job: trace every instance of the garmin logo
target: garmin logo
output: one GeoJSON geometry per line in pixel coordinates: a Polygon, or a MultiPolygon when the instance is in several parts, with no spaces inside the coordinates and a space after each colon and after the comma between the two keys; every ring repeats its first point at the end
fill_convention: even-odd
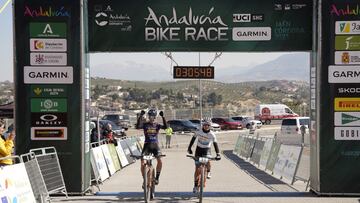
{"type": "Polygon", "coordinates": [[[329,83],[360,83],[360,66],[337,66],[331,65],[330,67],[329,65],[329,70],[328,75],[329,83]]]}
{"type": "Polygon", "coordinates": [[[358,88],[338,88],[338,93],[344,93],[342,94],[349,93],[360,93],[360,87],[358,88]]]}
{"type": "Polygon", "coordinates": [[[73,69],[71,66],[59,67],[55,67],[37,66],[39,67],[31,66],[25,66],[24,69],[24,83],[27,84],[72,84],[73,82],[73,69]]]}

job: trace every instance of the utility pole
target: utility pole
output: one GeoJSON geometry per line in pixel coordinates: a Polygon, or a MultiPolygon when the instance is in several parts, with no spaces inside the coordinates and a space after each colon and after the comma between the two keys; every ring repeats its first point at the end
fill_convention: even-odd
{"type": "MultiPolygon", "coordinates": [[[[199,99],[200,107],[199,105],[200,109],[200,124],[203,118],[202,105],[202,82],[200,78],[199,80],[199,99]]],[[[200,53],[199,51],[198,57],[199,61],[197,62],[199,62],[199,66],[201,66],[200,59],[201,61],[200,57],[200,53]]],[[[202,127],[202,124],[201,125],[202,127]]]]}

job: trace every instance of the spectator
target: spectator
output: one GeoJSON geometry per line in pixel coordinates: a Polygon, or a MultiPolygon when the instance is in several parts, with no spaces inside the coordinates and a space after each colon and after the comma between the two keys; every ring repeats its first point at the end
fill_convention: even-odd
{"type": "Polygon", "coordinates": [[[104,140],[105,139],[106,139],[112,143],[114,143],[114,137],[111,124],[109,123],[107,123],[104,130],[102,134],[104,140]]]}
{"type": "Polygon", "coordinates": [[[165,129],[166,137],[166,144],[165,148],[171,148],[170,144],[171,140],[171,137],[173,133],[173,130],[170,126],[170,125],[165,129]]]}
{"type": "MultiPolygon", "coordinates": [[[[7,137],[3,136],[4,134],[5,127],[5,123],[1,120],[0,121],[0,137],[1,135],[0,142],[0,158],[11,156],[12,150],[14,144],[13,142],[15,135],[13,127],[11,130],[9,127],[9,132],[7,133],[7,137]]],[[[13,164],[13,163],[12,159],[3,159],[5,160],[0,160],[0,166],[4,166],[13,164]]]]}

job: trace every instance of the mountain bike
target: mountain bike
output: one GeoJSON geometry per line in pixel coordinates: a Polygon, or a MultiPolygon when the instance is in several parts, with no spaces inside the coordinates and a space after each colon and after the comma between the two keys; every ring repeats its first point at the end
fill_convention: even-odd
{"type": "Polygon", "coordinates": [[[187,157],[191,158],[195,161],[199,163],[199,165],[196,169],[196,176],[198,191],[197,189],[198,193],[199,202],[202,203],[203,195],[203,191],[205,186],[207,174],[207,165],[210,160],[218,160],[216,161],[220,160],[214,157],[196,157],[192,155],[187,155],[187,157]]]}
{"type": "MultiPolygon", "coordinates": [[[[152,164],[152,160],[157,158],[152,155],[154,154],[151,154],[147,155],[132,155],[130,156],[138,159],[142,159],[145,160],[145,165],[143,173],[144,174],[143,179],[143,184],[144,196],[145,202],[149,202],[149,201],[154,199],[155,197],[155,169],[152,164]]],[[[159,157],[163,157],[167,155],[159,155],[159,157]]]]}

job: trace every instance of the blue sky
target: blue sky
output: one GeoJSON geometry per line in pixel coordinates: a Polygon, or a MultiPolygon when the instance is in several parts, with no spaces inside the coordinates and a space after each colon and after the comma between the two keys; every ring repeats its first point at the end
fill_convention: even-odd
{"type": "MultiPolygon", "coordinates": [[[[119,65],[123,66],[127,64],[144,67],[146,66],[153,67],[157,67],[169,70],[171,63],[169,59],[159,52],[157,53],[107,53],[91,54],[90,61],[90,67],[93,68],[91,72],[96,72],[95,69],[101,67],[101,64],[107,64],[111,63],[115,65],[119,65]]],[[[13,81],[13,39],[12,16],[12,7],[10,3],[0,14],[0,28],[1,26],[0,35],[0,71],[1,69],[0,77],[0,81],[4,81],[6,80],[13,81]]],[[[274,59],[287,53],[281,52],[276,52],[274,53],[223,53],[220,59],[216,60],[213,65],[216,67],[223,68],[235,66],[248,66],[260,64],[274,59]]],[[[173,53],[173,56],[176,62],[180,65],[199,65],[198,52],[191,52],[189,53],[173,53]]],[[[209,65],[213,58],[214,53],[201,53],[201,65],[209,65]]],[[[0,0],[0,8],[5,4],[6,0],[0,0]]]]}

